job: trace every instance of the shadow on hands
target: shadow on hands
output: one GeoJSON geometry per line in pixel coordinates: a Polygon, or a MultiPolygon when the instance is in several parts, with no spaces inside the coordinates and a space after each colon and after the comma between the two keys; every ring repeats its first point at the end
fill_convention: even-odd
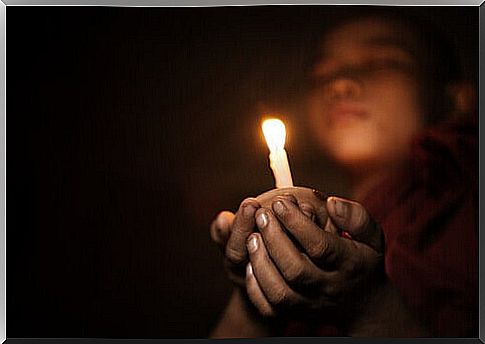
{"type": "Polygon", "coordinates": [[[379,227],[360,204],[340,198],[332,197],[311,203],[298,202],[295,197],[287,194],[274,197],[271,203],[271,209],[261,207],[256,212],[256,222],[259,232],[249,235],[247,243],[250,262],[247,267],[246,282],[248,296],[262,314],[268,316],[287,314],[299,317],[310,318],[330,309],[336,317],[349,321],[359,311],[359,307],[376,286],[384,282],[383,256],[384,244],[383,235],[379,227]],[[327,218],[317,217],[317,209],[324,206],[329,214],[327,218]],[[338,234],[345,231],[354,239],[343,238],[338,234]]]}
{"type": "Polygon", "coordinates": [[[240,206],[236,214],[229,211],[224,211],[220,212],[210,226],[210,232],[212,240],[219,246],[224,256],[224,266],[227,272],[229,279],[236,285],[245,289],[245,271],[248,260],[248,254],[246,246],[246,241],[248,237],[256,228],[255,221],[255,216],[256,210],[260,208],[259,202],[254,198],[248,198],[241,202],[240,206]]]}

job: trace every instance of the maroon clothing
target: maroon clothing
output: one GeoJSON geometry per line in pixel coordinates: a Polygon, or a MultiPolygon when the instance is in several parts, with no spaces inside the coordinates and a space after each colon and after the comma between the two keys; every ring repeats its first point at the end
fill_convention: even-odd
{"type": "Polygon", "coordinates": [[[456,337],[478,337],[478,179],[478,137],[476,121],[472,119],[466,122],[446,123],[434,128],[418,139],[413,146],[409,168],[390,178],[370,194],[363,204],[382,227],[386,240],[385,264],[387,276],[403,296],[406,302],[418,319],[425,323],[435,336],[456,337]]]}
{"type": "MultiPolygon", "coordinates": [[[[458,123],[446,123],[432,129],[413,143],[410,163],[396,175],[391,176],[369,194],[362,204],[382,227],[385,237],[385,271],[392,284],[399,290],[408,306],[418,320],[427,326],[433,336],[446,337],[478,337],[478,225],[478,133],[475,119],[458,123]]],[[[324,325],[315,327],[299,323],[292,323],[285,331],[285,335],[338,335],[334,328],[324,325]]]]}

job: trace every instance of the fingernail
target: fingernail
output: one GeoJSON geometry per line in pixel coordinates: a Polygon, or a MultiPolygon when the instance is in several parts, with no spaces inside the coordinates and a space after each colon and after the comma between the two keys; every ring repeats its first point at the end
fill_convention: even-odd
{"type": "Polygon", "coordinates": [[[315,189],[314,189],[312,190],[314,195],[319,199],[323,201],[324,201],[329,197],[320,191],[315,189]]]}
{"type": "Polygon", "coordinates": [[[254,252],[257,250],[258,246],[257,240],[256,236],[252,235],[249,239],[247,245],[249,252],[253,253],[254,252]]]}
{"type": "Polygon", "coordinates": [[[335,198],[332,198],[332,202],[333,202],[336,215],[343,218],[347,217],[348,209],[348,204],[345,202],[335,198]]]}
{"type": "Polygon", "coordinates": [[[263,212],[259,214],[256,219],[256,222],[259,228],[265,228],[269,221],[268,220],[268,215],[264,212],[263,212]]]}
{"type": "Polygon", "coordinates": [[[254,213],[256,209],[252,204],[247,204],[243,205],[243,214],[247,217],[253,216],[254,213]]]}
{"type": "Polygon", "coordinates": [[[252,275],[253,273],[252,264],[250,263],[247,264],[247,269],[246,274],[248,275],[252,275]]]}
{"type": "Polygon", "coordinates": [[[305,204],[301,204],[300,207],[301,211],[309,218],[313,221],[315,217],[315,215],[313,209],[310,205],[305,204]]]}
{"type": "Polygon", "coordinates": [[[295,196],[289,193],[284,193],[281,197],[282,197],[291,202],[295,204],[297,204],[297,200],[295,196]]]}
{"type": "Polygon", "coordinates": [[[280,214],[280,215],[284,213],[287,209],[285,205],[282,201],[277,201],[273,203],[273,208],[276,213],[280,214]]]}

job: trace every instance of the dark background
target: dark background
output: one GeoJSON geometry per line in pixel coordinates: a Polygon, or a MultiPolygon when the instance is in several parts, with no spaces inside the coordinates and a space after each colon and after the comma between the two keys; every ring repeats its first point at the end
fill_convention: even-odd
{"type": "MultiPolygon", "coordinates": [[[[308,6],[277,6],[193,8],[32,7],[7,7],[7,154],[8,170],[7,197],[7,337],[84,337],[129,338],[206,337],[224,306],[232,287],[223,274],[220,253],[210,240],[208,226],[220,209],[236,209],[241,200],[272,188],[274,182],[268,166],[267,150],[259,129],[262,112],[280,113],[288,128],[287,148],[295,183],[345,195],[345,182],[338,171],[326,162],[310,136],[302,102],[304,78],[314,41],[330,17],[350,7],[308,6]]],[[[478,57],[478,7],[401,7],[402,11],[416,15],[445,28],[461,47],[468,77],[476,78],[478,57]]]]}

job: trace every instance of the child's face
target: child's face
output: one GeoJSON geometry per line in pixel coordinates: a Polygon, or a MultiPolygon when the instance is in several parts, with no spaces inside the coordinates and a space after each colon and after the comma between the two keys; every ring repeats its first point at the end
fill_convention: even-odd
{"type": "Polygon", "coordinates": [[[424,112],[420,104],[416,60],[414,55],[413,40],[400,32],[391,24],[383,21],[367,19],[342,25],[325,37],[322,47],[322,55],[314,67],[312,74],[313,89],[310,96],[309,107],[313,127],[323,148],[337,161],[350,167],[357,166],[392,164],[402,159],[407,152],[411,139],[422,129],[424,112]]]}

